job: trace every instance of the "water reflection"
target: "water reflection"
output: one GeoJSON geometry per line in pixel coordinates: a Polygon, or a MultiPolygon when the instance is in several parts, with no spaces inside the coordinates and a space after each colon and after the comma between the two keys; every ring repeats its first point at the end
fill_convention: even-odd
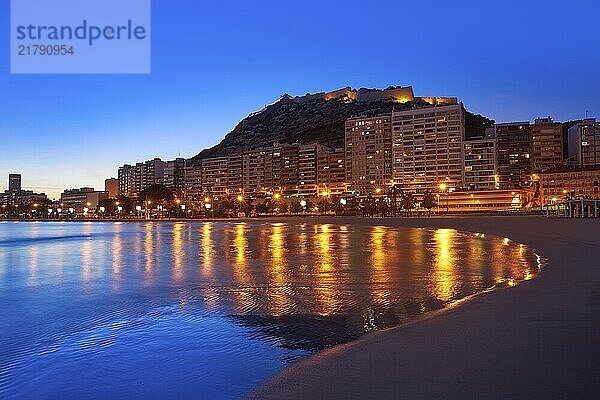
{"type": "MultiPolygon", "coordinates": [[[[281,351],[267,358],[278,369],[283,363],[330,346],[352,340],[367,332],[408,321],[426,312],[494,286],[511,284],[534,277],[540,267],[539,260],[528,248],[506,238],[468,234],[449,229],[410,229],[376,226],[368,227],[327,224],[192,222],[184,223],[94,224],[19,224],[18,231],[1,232],[13,225],[0,226],[0,287],[5,297],[15,301],[0,303],[8,328],[0,338],[12,344],[0,353],[0,361],[22,359],[22,365],[31,365],[32,370],[23,375],[23,382],[30,382],[28,375],[47,368],[19,355],[25,353],[34,357],[55,351],[72,351],[65,360],[85,360],[92,352],[81,354],[79,347],[68,343],[69,338],[85,333],[84,342],[107,343],[107,349],[93,349],[94,358],[106,351],[108,360],[116,357],[109,348],[125,343],[122,359],[140,361],[122,374],[134,374],[145,361],[141,354],[162,355],[157,365],[171,360],[174,351],[180,359],[193,359],[194,371],[206,364],[207,368],[236,369],[240,359],[254,357],[265,362],[262,353],[272,348],[281,351]],[[24,237],[28,240],[12,245],[4,244],[10,237],[24,237]],[[24,320],[18,308],[35,311],[24,320]],[[230,342],[226,345],[218,341],[224,337],[230,342]]],[[[229,375],[221,373],[226,383],[229,375]]]]}

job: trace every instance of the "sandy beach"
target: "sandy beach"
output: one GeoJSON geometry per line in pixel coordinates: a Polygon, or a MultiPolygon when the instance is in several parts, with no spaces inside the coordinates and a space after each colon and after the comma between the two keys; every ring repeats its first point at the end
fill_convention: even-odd
{"type": "Polygon", "coordinates": [[[600,224],[598,220],[547,219],[543,217],[491,217],[396,219],[323,218],[319,222],[415,227],[448,228],[502,236],[527,245],[546,260],[545,268],[536,278],[518,285],[481,294],[448,309],[430,314],[412,323],[366,335],[357,341],[332,348],[293,365],[268,380],[247,397],[253,399],[568,399],[591,399],[600,396],[600,275],[600,224]]]}

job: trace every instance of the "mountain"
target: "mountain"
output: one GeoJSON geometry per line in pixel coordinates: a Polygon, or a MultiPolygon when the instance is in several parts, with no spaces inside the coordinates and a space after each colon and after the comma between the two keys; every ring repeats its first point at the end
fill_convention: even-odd
{"type": "MultiPolygon", "coordinates": [[[[332,147],[344,147],[345,121],[352,116],[364,114],[369,116],[421,107],[448,102],[457,102],[452,98],[414,97],[411,87],[391,87],[383,90],[362,88],[357,90],[346,88],[327,93],[308,94],[304,96],[295,97],[285,94],[275,102],[243,119],[220,143],[213,147],[202,151],[193,160],[222,156],[244,149],[270,146],[276,143],[318,143],[332,147]]],[[[494,121],[482,116],[466,112],[467,137],[482,136],[486,127],[493,126],[494,121]]]]}

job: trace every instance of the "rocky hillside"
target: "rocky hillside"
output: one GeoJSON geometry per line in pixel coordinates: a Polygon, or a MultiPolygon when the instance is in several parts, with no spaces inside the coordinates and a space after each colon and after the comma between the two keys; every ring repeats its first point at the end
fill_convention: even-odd
{"type": "MultiPolygon", "coordinates": [[[[279,100],[260,111],[252,114],[241,121],[220,143],[213,147],[205,150],[193,158],[195,160],[226,155],[241,148],[253,148],[272,145],[274,143],[311,143],[315,142],[332,147],[339,147],[344,145],[344,136],[345,122],[350,116],[363,114],[373,115],[418,107],[423,107],[429,104],[418,98],[406,103],[398,103],[390,99],[378,99],[371,101],[347,101],[343,99],[325,100],[322,94],[294,97],[284,94],[279,100]]],[[[467,137],[481,135],[487,126],[493,126],[493,121],[481,116],[472,114],[467,112],[467,137]]]]}

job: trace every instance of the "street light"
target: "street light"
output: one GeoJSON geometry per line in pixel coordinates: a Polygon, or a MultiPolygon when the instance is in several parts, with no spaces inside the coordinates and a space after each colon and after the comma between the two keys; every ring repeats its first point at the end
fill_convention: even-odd
{"type": "Polygon", "coordinates": [[[446,191],[447,187],[448,186],[444,183],[441,183],[439,186],[440,191],[445,195],[446,201],[446,212],[447,214],[449,210],[448,197],[448,192],[446,191]]]}

